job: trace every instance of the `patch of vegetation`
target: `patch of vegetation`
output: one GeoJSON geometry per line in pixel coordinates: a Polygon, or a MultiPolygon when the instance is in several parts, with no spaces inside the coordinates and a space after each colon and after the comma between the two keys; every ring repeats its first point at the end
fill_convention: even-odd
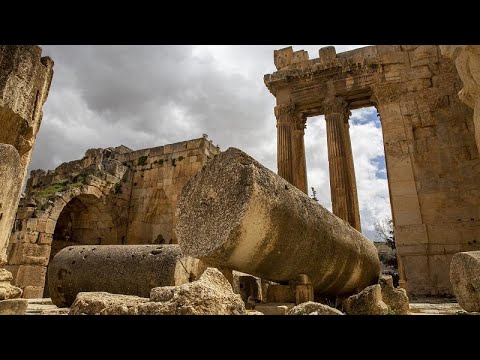
{"type": "Polygon", "coordinates": [[[35,197],[37,204],[37,209],[42,210],[46,210],[49,201],[54,197],[56,193],[63,192],[69,189],[73,188],[77,188],[82,186],[86,184],[88,173],[81,173],[66,179],[61,180],[51,184],[35,193],[35,197]]]}
{"type": "Polygon", "coordinates": [[[387,316],[388,315],[396,315],[396,312],[394,310],[389,307],[388,310],[387,316]]]}
{"type": "Polygon", "coordinates": [[[69,181],[69,179],[65,179],[58,182],[54,183],[49,186],[44,188],[36,193],[36,198],[48,199],[55,195],[57,192],[61,192],[67,190],[69,181]]]}
{"type": "Polygon", "coordinates": [[[319,202],[318,198],[317,197],[317,193],[314,187],[311,187],[312,192],[312,196],[311,197],[314,201],[319,202]]]}
{"type": "Polygon", "coordinates": [[[179,156],[178,159],[178,161],[181,161],[185,158],[183,156],[179,156]]]}
{"type": "Polygon", "coordinates": [[[117,182],[114,186],[113,192],[115,193],[113,194],[117,194],[121,193],[122,186],[121,182],[117,182]]]}
{"type": "Polygon", "coordinates": [[[137,165],[142,166],[146,164],[148,157],[149,156],[141,156],[138,160],[137,165]]]}
{"type": "Polygon", "coordinates": [[[172,166],[174,166],[175,168],[176,164],[176,160],[178,159],[174,158],[171,160],[172,166]]]}

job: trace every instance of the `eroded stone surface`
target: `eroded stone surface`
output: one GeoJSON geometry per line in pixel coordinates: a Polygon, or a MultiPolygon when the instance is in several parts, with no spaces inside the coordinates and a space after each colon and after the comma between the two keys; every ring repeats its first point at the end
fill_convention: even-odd
{"type": "Polygon", "coordinates": [[[305,302],[294,307],[288,311],[287,315],[345,315],[337,309],[331,307],[320,303],[312,302],[305,302]]]}
{"type": "Polygon", "coordinates": [[[11,231],[15,217],[16,208],[18,204],[20,192],[23,180],[23,169],[20,163],[20,157],[17,151],[13,145],[0,144],[0,231],[0,266],[6,263],[6,247],[11,231]]]}
{"type": "Polygon", "coordinates": [[[47,57],[41,57],[42,49],[37,46],[15,45],[0,45],[0,185],[0,245],[0,266],[5,262],[6,247],[12,227],[20,196],[21,189],[31,157],[33,145],[42,119],[42,107],[47,98],[53,74],[53,61],[47,57]]]}
{"type": "Polygon", "coordinates": [[[7,299],[9,300],[4,300],[0,301],[0,315],[24,315],[26,311],[28,305],[28,301],[25,299],[7,299]]]}
{"type": "Polygon", "coordinates": [[[260,304],[256,305],[254,309],[264,315],[287,315],[288,311],[294,307],[296,303],[266,303],[264,304],[260,304]]]}
{"type": "Polygon", "coordinates": [[[381,285],[376,284],[368,287],[363,290],[359,293],[351,296],[345,300],[344,305],[344,309],[347,315],[384,315],[388,314],[388,306],[383,302],[382,297],[381,285]]]}
{"type": "Polygon", "coordinates": [[[115,314],[124,315],[129,314],[152,315],[235,315],[246,314],[245,306],[239,295],[234,293],[230,284],[220,271],[214,268],[208,268],[197,281],[179,286],[172,286],[160,287],[152,289],[150,299],[132,296],[102,293],[79,293],[71,308],[70,314],[110,315],[115,314]]]}
{"type": "Polygon", "coordinates": [[[245,306],[239,295],[234,293],[230,284],[220,271],[214,268],[207,268],[198,281],[174,287],[162,287],[152,289],[150,297],[151,303],[140,305],[139,310],[139,314],[166,315],[238,315],[246,313],[245,306]]]}
{"type": "Polygon", "coordinates": [[[69,307],[80,292],[104,292],[118,294],[133,295],[148,298],[152,288],[163,286],[173,286],[180,285],[199,278],[206,267],[198,260],[182,254],[179,245],[109,245],[87,246],[70,246],[60,251],[50,263],[48,274],[49,293],[54,304],[60,307],[69,307]]]}
{"type": "Polygon", "coordinates": [[[230,148],[210,161],[201,172],[189,181],[183,189],[179,203],[179,218],[176,229],[178,239],[183,252],[214,266],[230,268],[273,281],[293,281],[301,274],[307,274],[316,292],[330,294],[352,293],[356,288],[362,288],[377,282],[380,269],[377,250],[371,241],[279,176],[263,166],[245,153],[235,148],[230,148]]]}
{"type": "Polygon", "coordinates": [[[473,252],[464,252],[458,253],[453,256],[450,268],[450,277],[454,291],[456,297],[460,306],[467,311],[472,312],[480,312],[480,251],[475,251],[473,252]]]}
{"type": "Polygon", "coordinates": [[[393,284],[393,280],[392,276],[388,275],[382,275],[379,280],[379,283],[381,287],[382,299],[385,304],[397,315],[404,315],[408,314],[409,308],[409,300],[405,289],[399,288],[394,288],[393,284]]]}
{"type": "Polygon", "coordinates": [[[134,315],[138,314],[137,308],[140,304],[148,302],[149,299],[130,295],[112,294],[104,292],[80,292],[77,296],[70,309],[69,315],[134,315]]]}

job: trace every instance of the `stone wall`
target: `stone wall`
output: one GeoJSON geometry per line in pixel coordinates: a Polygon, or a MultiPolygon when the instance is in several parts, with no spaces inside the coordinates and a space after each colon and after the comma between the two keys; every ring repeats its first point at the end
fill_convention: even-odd
{"type": "MultiPolygon", "coordinates": [[[[334,121],[348,121],[348,110],[374,105],[378,110],[381,121],[401,283],[412,294],[453,294],[449,278],[449,267],[452,256],[457,252],[480,249],[480,221],[478,210],[480,203],[480,159],[476,143],[472,110],[462,103],[457,94],[463,86],[452,60],[442,56],[438,46],[432,45],[371,46],[337,54],[333,47],[320,49],[318,58],[309,60],[307,53],[286,48],[274,53],[277,72],[265,75],[265,83],[277,100],[277,108],[289,106],[292,118],[303,118],[325,114],[327,120],[336,114],[334,121]]],[[[354,185],[336,182],[339,173],[354,179],[353,169],[346,161],[340,162],[332,156],[338,162],[330,165],[333,203],[340,202],[347,192],[355,199],[354,185]]],[[[338,127],[329,140],[329,150],[345,146],[343,138],[347,138],[348,126],[343,130],[338,127]],[[347,134],[335,138],[342,130],[347,134]]],[[[286,154],[281,160],[303,158],[297,154],[286,154]]],[[[285,121],[277,117],[277,124],[285,121]]],[[[292,163],[292,170],[299,167],[292,163]]]]}
{"type": "Polygon", "coordinates": [[[39,46],[7,45],[0,45],[0,144],[1,148],[0,165],[0,177],[1,181],[0,192],[0,265],[5,262],[5,254],[6,246],[11,230],[20,195],[21,189],[31,157],[33,147],[42,119],[42,107],[47,98],[53,74],[53,61],[48,57],[41,57],[42,50],[39,46]],[[6,147],[1,144],[11,145],[11,148],[6,147]]]}
{"type": "Polygon", "coordinates": [[[187,180],[197,173],[207,161],[220,151],[209,140],[201,138],[153,148],[134,151],[124,146],[104,149],[89,149],[82,159],[62,164],[52,171],[34,170],[27,182],[26,197],[20,202],[8,250],[8,270],[12,272],[15,284],[24,290],[24,297],[31,298],[49,295],[44,293],[48,263],[59,250],[71,245],[160,244],[176,243],[173,227],[176,220],[175,211],[178,196],[187,180]]]}

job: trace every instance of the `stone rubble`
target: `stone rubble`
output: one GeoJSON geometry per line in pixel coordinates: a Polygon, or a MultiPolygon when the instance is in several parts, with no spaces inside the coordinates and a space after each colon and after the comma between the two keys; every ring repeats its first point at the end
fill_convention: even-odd
{"type": "Polygon", "coordinates": [[[208,268],[197,281],[177,286],[160,287],[152,289],[150,299],[131,296],[104,293],[102,292],[80,293],[77,297],[70,310],[70,314],[75,315],[83,314],[92,315],[100,315],[115,314],[124,315],[128,314],[151,315],[241,315],[247,313],[240,295],[234,293],[231,285],[218,269],[208,268]]]}
{"type": "Polygon", "coordinates": [[[288,311],[287,315],[345,315],[339,310],[334,308],[327,305],[315,302],[305,302],[294,307],[288,311]]]}

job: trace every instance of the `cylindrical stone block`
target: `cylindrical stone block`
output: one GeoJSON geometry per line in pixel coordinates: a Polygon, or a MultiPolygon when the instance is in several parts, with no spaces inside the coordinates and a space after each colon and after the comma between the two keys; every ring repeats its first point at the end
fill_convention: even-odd
{"type": "Polygon", "coordinates": [[[48,270],[48,279],[49,293],[53,303],[59,307],[69,307],[74,301],[79,292],[94,292],[101,291],[117,294],[134,295],[149,298],[151,289],[155,287],[180,285],[198,279],[205,267],[199,260],[183,255],[178,245],[93,245],[91,246],[71,246],[61,250],[51,261],[48,270]]]}
{"type": "Polygon", "coordinates": [[[377,282],[380,270],[380,266],[377,251],[373,243],[344,221],[335,216],[301,191],[238,149],[230,148],[211,161],[185,185],[180,198],[178,208],[177,238],[184,253],[202,260],[214,266],[226,267],[272,281],[283,282],[294,280],[299,274],[306,274],[311,280],[316,293],[328,295],[348,294],[377,282]]]}

